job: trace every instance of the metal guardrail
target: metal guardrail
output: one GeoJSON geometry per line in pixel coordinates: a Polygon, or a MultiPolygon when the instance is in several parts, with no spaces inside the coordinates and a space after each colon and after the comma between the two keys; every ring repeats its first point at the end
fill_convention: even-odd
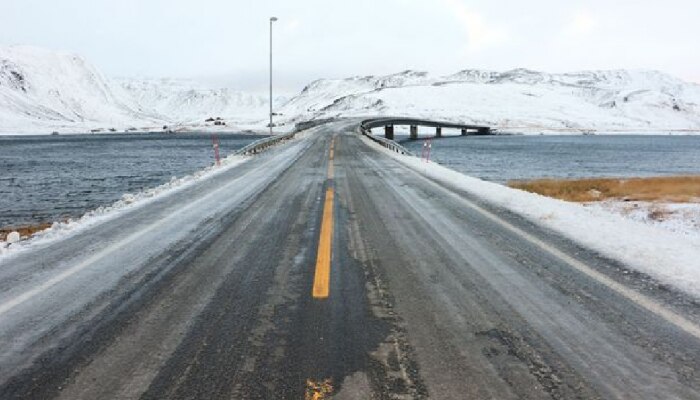
{"type": "Polygon", "coordinates": [[[240,155],[246,155],[257,154],[265,150],[270,147],[279,143],[283,141],[289,140],[293,138],[297,132],[294,132],[282,135],[277,135],[263,138],[255,141],[249,144],[238,150],[235,154],[240,155]]]}
{"type": "Polygon", "coordinates": [[[395,152],[405,155],[413,155],[410,151],[401,145],[392,140],[377,136],[372,135],[370,130],[364,126],[364,121],[360,126],[360,130],[363,135],[369,139],[395,152]]]}
{"type": "Polygon", "coordinates": [[[323,119],[314,119],[295,123],[295,131],[300,131],[308,129],[336,120],[337,119],[331,118],[327,118],[323,119]]]}
{"type": "Polygon", "coordinates": [[[324,124],[333,120],[331,117],[327,119],[313,120],[300,122],[295,124],[295,127],[293,132],[287,134],[270,136],[260,139],[249,144],[234,153],[238,155],[248,155],[260,153],[268,148],[281,142],[292,139],[296,133],[324,124]]]}

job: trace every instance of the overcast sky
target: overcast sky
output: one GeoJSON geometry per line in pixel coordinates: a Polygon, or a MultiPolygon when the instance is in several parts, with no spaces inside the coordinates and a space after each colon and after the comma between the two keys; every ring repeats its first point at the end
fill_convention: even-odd
{"type": "Polygon", "coordinates": [[[80,53],[109,76],[188,77],[247,90],[261,90],[267,82],[269,15],[280,17],[274,28],[276,77],[278,85],[286,91],[296,91],[313,79],[390,73],[408,69],[426,70],[438,74],[445,74],[468,68],[503,69],[523,67],[554,72],[587,69],[644,68],[663,70],[690,81],[700,82],[700,0],[527,0],[111,0],[0,0],[0,45],[27,44],[80,53]]]}

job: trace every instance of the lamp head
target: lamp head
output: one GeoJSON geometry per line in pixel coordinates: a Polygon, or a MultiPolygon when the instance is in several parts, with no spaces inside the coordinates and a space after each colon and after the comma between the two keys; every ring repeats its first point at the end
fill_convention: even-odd
{"type": "Polygon", "coordinates": [[[270,20],[272,22],[274,22],[278,20],[278,18],[276,17],[271,17],[270,20]]]}

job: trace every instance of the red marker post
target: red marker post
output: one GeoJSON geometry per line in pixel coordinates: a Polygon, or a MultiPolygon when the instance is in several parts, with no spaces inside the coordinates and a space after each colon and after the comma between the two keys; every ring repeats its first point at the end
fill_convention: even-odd
{"type": "Polygon", "coordinates": [[[426,162],[429,162],[430,158],[430,154],[432,145],[432,142],[430,138],[427,138],[424,142],[422,150],[421,159],[425,159],[426,162]]]}
{"type": "Polygon", "coordinates": [[[220,166],[219,142],[218,136],[216,135],[212,135],[212,147],[213,147],[216,164],[216,166],[220,166]]]}

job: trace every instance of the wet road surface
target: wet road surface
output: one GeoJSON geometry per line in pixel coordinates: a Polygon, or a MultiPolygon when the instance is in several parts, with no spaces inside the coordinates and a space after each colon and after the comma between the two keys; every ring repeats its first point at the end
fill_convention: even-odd
{"type": "Polygon", "coordinates": [[[484,200],[431,181],[372,148],[356,132],[356,123],[344,122],[321,126],[227,171],[138,208],[109,223],[97,224],[67,239],[40,246],[0,261],[0,398],[125,399],[439,399],[700,398],[700,311],[696,300],[676,292],[484,200]]]}

